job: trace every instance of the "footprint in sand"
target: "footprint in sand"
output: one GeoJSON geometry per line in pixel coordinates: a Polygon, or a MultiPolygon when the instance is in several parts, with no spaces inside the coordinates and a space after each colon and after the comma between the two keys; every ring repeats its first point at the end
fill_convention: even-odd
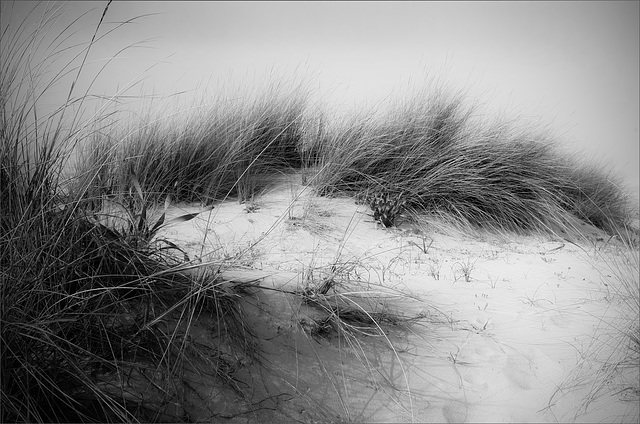
{"type": "Polygon", "coordinates": [[[524,390],[529,390],[546,386],[554,386],[557,382],[557,376],[562,374],[562,369],[558,363],[537,349],[533,349],[525,353],[521,352],[515,355],[509,355],[507,362],[503,369],[504,373],[508,380],[516,386],[524,390]]]}
{"type": "Polygon", "coordinates": [[[529,364],[522,361],[517,361],[512,357],[508,357],[507,363],[503,369],[505,375],[511,383],[512,383],[517,387],[523,390],[529,390],[533,388],[536,377],[534,373],[530,369],[529,364]]]}
{"type": "Polygon", "coordinates": [[[449,402],[443,406],[442,411],[444,418],[447,423],[461,423],[466,421],[468,417],[468,413],[467,406],[460,402],[449,402]]]}

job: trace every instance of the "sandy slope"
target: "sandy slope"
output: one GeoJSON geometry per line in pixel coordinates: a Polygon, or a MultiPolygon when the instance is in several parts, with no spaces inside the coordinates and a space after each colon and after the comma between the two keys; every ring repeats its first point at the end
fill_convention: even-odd
{"type": "MultiPolygon", "coordinates": [[[[226,201],[192,221],[168,227],[162,234],[203,260],[227,258],[226,277],[241,281],[258,280],[260,285],[293,291],[331,276],[340,292],[374,292],[374,301],[359,293],[349,296],[372,310],[396,313],[403,317],[423,317],[409,326],[386,326],[387,336],[339,337],[334,328],[320,326],[321,310],[300,302],[300,297],[271,290],[259,290],[245,300],[244,314],[258,338],[263,366],[246,358],[238,358],[237,381],[254,404],[249,414],[245,402],[236,393],[205,377],[194,388],[192,419],[249,422],[279,420],[312,422],[330,419],[366,422],[477,422],[634,421],[638,416],[638,395],[626,389],[625,378],[638,388],[638,363],[625,370],[622,377],[611,380],[585,412],[581,407],[605,361],[615,361],[615,323],[626,311],[615,291],[615,280],[604,259],[619,254],[619,247],[592,227],[582,229],[590,241],[574,244],[569,238],[468,236],[427,225],[384,229],[372,221],[368,208],[346,198],[318,198],[292,180],[259,197],[251,206],[226,201]]],[[[173,215],[199,210],[197,205],[173,208],[173,215]]]]}

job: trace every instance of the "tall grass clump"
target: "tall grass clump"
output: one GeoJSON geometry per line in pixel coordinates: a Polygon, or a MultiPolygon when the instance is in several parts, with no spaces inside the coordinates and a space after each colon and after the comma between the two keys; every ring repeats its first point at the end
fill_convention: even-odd
{"type": "MultiPolygon", "coordinates": [[[[91,136],[89,130],[99,117],[85,124],[74,108],[88,99],[86,93],[76,97],[74,89],[93,44],[97,41],[110,5],[106,4],[90,42],[78,45],[71,41],[81,18],[59,26],[67,18],[59,4],[37,4],[23,20],[12,19],[13,6],[3,3],[0,47],[0,192],[1,205],[0,244],[0,359],[2,422],[114,422],[183,420],[186,414],[182,407],[188,373],[197,371],[198,349],[190,340],[191,323],[200,315],[217,317],[209,330],[221,340],[250,353],[249,333],[242,325],[232,289],[213,274],[201,273],[195,277],[184,262],[184,253],[174,244],[152,237],[164,223],[164,217],[151,221],[135,174],[129,174],[129,189],[140,198],[126,218],[108,217],[104,220],[85,214],[80,201],[86,194],[61,189],[76,185],[63,180],[69,156],[74,147],[91,136]],[[64,84],[66,75],[72,75],[68,94],[51,113],[41,113],[40,102],[54,86],[64,84]],[[74,49],[80,51],[67,62],[58,60],[74,49]],[[224,338],[231,327],[234,338],[224,338]]],[[[224,380],[223,359],[209,348],[206,369],[224,380]]]]}
{"type": "Polygon", "coordinates": [[[609,232],[625,225],[628,215],[626,195],[609,176],[596,168],[580,165],[578,161],[559,152],[552,137],[542,129],[534,129],[511,124],[504,121],[483,122],[474,114],[477,108],[465,106],[461,92],[451,95],[442,90],[432,92],[418,92],[408,101],[391,105],[377,113],[354,114],[345,124],[329,127],[318,137],[321,171],[316,180],[320,192],[342,191],[359,192],[385,192],[400,197],[408,210],[442,214],[479,227],[513,231],[548,231],[570,225],[569,215],[573,215],[609,232]]]}
{"type": "Polygon", "coordinates": [[[302,159],[299,147],[308,93],[301,84],[274,83],[258,95],[240,91],[223,90],[191,106],[181,113],[169,116],[159,114],[150,106],[144,119],[128,121],[107,134],[96,134],[86,146],[79,171],[85,178],[89,199],[122,192],[127,186],[130,166],[135,168],[144,191],[158,201],[170,194],[176,201],[208,203],[232,196],[244,203],[269,184],[275,172],[301,167],[302,159]]]}

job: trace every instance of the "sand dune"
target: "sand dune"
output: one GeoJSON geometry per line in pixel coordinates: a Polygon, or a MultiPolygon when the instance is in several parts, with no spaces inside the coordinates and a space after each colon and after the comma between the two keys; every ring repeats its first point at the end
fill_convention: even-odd
{"type": "MultiPolygon", "coordinates": [[[[245,422],[278,420],[384,422],[587,422],[634,421],[638,414],[638,394],[628,392],[625,382],[638,380],[638,363],[619,367],[591,403],[584,404],[603,379],[604,365],[616,363],[618,330],[629,313],[616,288],[610,267],[612,256],[622,260],[624,253],[618,243],[593,227],[581,226],[582,234],[562,236],[466,235],[451,228],[426,222],[385,229],[374,222],[367,207],[355,204],[352,198],[318,198],[292,178],[248,205],[230,201],[217,204],[213,210],[189,222],[168,227],[162,236],[174,241],[202,261],[226,259],[224,277],[278,290],[255,289],[242,308],[257,337],[263,365],[246,361],[237,373],[238,382],[251,388],[252,412],[246,412],[246,400],[212,380],[202,379],[191,417],[206,421],[215,417],[245,422]],[[356,302],[364,309],[414,321],[385,324],[383,337],[376,327],[355,338],[330,327],[325,311],[286,292],[299,291],[330,278],[336,283],[323,298],[325,302],[356,302]]],[[[198,211],[197,205],[183,205],[170,211],[174,214],[198,211]]]]}

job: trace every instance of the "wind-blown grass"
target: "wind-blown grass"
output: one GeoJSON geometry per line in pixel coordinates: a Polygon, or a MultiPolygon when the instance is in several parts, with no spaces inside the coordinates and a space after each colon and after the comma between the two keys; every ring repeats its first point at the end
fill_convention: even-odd
{"type": "Polygon", "coordinates": [[[329,128],[316,139],[322,170],[316,181],[320,192],[343,191],[357,192],[374,189],[404,196],[407,208],[422,212],[442,213],[479,227],[513,231],[547,231],[568,225],[566,215],[571,214],[611,233],[625,224],[628,217],[627,202],[624,192],[610,176],[593,167],[582,166],[575,160],[559,153],[551,137],[540,130],[522,128],[502,122],[486,125],[475,120],[473,108],[465,108],[461,94],[452,97],[435,92],[418,92],[412,100],[375,115],[356,116],[346,125],[329,128]]]}
{"type": "MultiPolygon", "coordinates": [[[[1,357],[0,361],[2,422],[91,422],[180,421],[189,419],[185,404],[192,380],[205,377],[230,386],[236,395],[245,396],[237,376],[239,358],[257,359],[254,338],[242,315],[239,299],[247,295],[242,284],[222,281],[215,263],[193,265],[178,245],[156,237],[157,230],[166,224],[164,215],[153,220],[150,212],[155,202],[165,201],[165,210],[171,199],[208,201],[236,194],[245,200],[265,182],[260,173],[302,165],[297,149],[299,124],[304,104],[297,96],[284,105],[269,96],[226,113],[223,107],[195,117],[175,131],[156,123],[116,131],[102,115],[83,122],[76,107],[88,98],[73,91],[93,41],[81,49],[71,90],[60,108],[45,116],[38,115],[39,101],[60,79],[46,80],[50,70],[56,70],[58,51],[72,48],[63,43],[32,57],[32,43],[43,43],[59,14],[41,3],[33,10],[45,17],[25,40],[4,38],[25,29],[3,21],[1,92],[2,141],[0,161],[2,211],[0,257],[2,268],[0,287],[1,357]],[[76,147],[90,145],[78,162],[76,176],[68,172],[70,154],[76,147]],[[209,341],[204,344],[191,335],[203,326],[209,341]],[[27,69],[37,69],[43,73],[32,72],[30,79],[18,78],[27,69]]],[[[94,32],[98,34],[109,7],[108,3],[94,32]]]]}
{"type": "Polygon", "coordinates": [[[130,120],[107,134],[97,134],[85,148],[78,172],[87,183],[89,198],[99,199],[103,195],[110,196],[116,193],[123,193],[128,187],[129,167],[135,167],[144,191],[157,200],[170,195],[177,201],[208,203],[232,196],[243,202],[248,201],[268,185],[275,171],[301,167],[302,161],[298,148],[302,135],[301,131],[307,96],[300,85],[287,93],[281,85],[275,84],[259,96],[251,96],[247,93],[223,93],[212,100],[193,106],[187,116],[181,115],[173,119],[160,116],[154,118],[152,110],[143,120],[130,120]]]}
{"type": "MultiPolygon", "coordinates": [[[[301,85],[287,91],[277,84],[255,97],[219,97],[195,106],[186,114],[170,118],[150,110],[144,120],[129,119],[112,126],[109,115],[96,115],[84,123],[82,109],[90,97],[74,90],[109,9],[107,2],[90,42],[59,69],[55,62],[70,50],[68,34],[78,21],[51,37],[55,22],[62,17],[56,5],[43,8],[43,18],[34,29],[11,21],[3,3],[0,51],[0,262],[2,421],[161,421],[185,419],[184,399],[188,378],[204,362],[213,376],[237,388],[232,365],[219,347],[230,346],[240,355],[256,357],[256,347],[239,303],[246,287],[221,280],[216,271],[219,264],[193,265],[179,246],[154,236],[165,220],[149,217],[153,205],[174,201],[211,203],[232,196],[248,202],[281,171],[301,167],[318,173],[309,181],[321,192],[377,190],[394,194],[414,213],[440,213],[480,227],[517,231],[544,231],[567,225],[566,214],[572,214],[610,232],[625,226],[628,217],[624,193],[607,175],[557,154],[548,136],[499,124],[485,128],[472,122],[472,109],[465,109],[462,97],[416,97],[415,101],[376,115],[358,114],[335,126],[322,116],[308,116],[308,94],[301,85]],[[56,110],[42,114],[40,99],[71,76],[70,90],[56,110]],[[192,341],[193,324],[207,321],[211,317],[208,331],[217,346],[202,346],[192,341]],[[77,149],[80,157],[68,178],[69,155],[77,149]],[[106,206],[117,204],[121,213],[106,206]]],[[[403,317],[379,306],[375,294],[345,293],[324,286],[296,295],[323,313],[322,332],[330,325],[356,350],[361,348],[357,337],[369,334],[386,338],[385,323],[406,324],[417,317],[403,317]]]]}
{"type": "MultiPolygon", "coordinates": [[[[145,198],[131,204],[128,218],[110,217],[122,225],[104,226],[96,216],[86,214],[78,201],[86,197],[83,192],[66,192],[61,188],[75,186],[62,179],[66,162],[76,142],[88,137],[79,115],[65,116],[66,112],[85,100],[84,96],[76,97],[73,90],[77,76],[62,107],[49,114],[39,115],[39,101],[75,62],[68,63],[50,80],[45,76],[55,68],[57,54],[70,48],[63,40],[58,44],[45,44],[54,23],[65,16],[54,6],[39,4],[30,13],[43,16],[31,34],[26,19],[14,29],[14,22],[2,22],[0,90],[0,170],[1,188],[0,263],[2,267],[0,286],[0,357],[2,422],[97,422],[164,421],[184,418],[180,400],[186,373],[194,367],[184,358],[196,348],[189,342],[190,322],[204,313],[218,318],[212,330],[224,343],[237,345],[249,354],[250,346],[243,341],[244,328],[238,318],[234,292],[215,276],[204,273],[195,278],[189,271],[178,246],[151,237],[164,222],[164,216],[154,223],[148,219],[145,198]],[[226,338],[229,327],[238,338],[226,338]],[[42,56],[32,54],[43,46],[42,56]]],[[[80,47],[79,63],[74,69],[79,75],[93,42],[80,47]]],[[[130,174],[130,191],[142,198],[137,178],[130,174]]],[[[109,8],[108,3],[95,30],[94,41],[109,8]]],[[[213,371],[222,370],[226,360],[219,358],[213,371]]],[[[2,17],[8,16],[3,2],[2,17]]],[[[74,20],[67,29],[79,23],[74,20]]]]}
{"type": "Polygon", "coordinates": [[[214,96],[174,119],[150,114],[144,119],[119,126],[119,130],[97,134],[81,156],[79,174],[83,176],[88,199],[98,199],[127,191],[130,166],[135,168],[143,188],[153,199],[162,201],[168,194],[178,201],[208,203],[233,196],[241,202],[249,201],[270,183],[279,171],[304,168],[306,177],[320,193],[343,192],[359,193],[372,191],[397,198],[409,212],[443,214],[473,226],[504,231],[550,233],[571,225],[571,215],[613,234],[628,224],[629,208],[627,197],[619,179],[611,173],[560,152],[552,135],[543,128],[532,128],[504,121],[484,122],[478,119],[475,107],[466,107],[462,93],[451,95],[432,86],[417,92],[409,101],[378,108],[375,113],[361,112],[329,122],[327,116],[310,111],[309,91],[302,85],[274,83],[263,93],[251,96],[245,93],[214,96]]]}

